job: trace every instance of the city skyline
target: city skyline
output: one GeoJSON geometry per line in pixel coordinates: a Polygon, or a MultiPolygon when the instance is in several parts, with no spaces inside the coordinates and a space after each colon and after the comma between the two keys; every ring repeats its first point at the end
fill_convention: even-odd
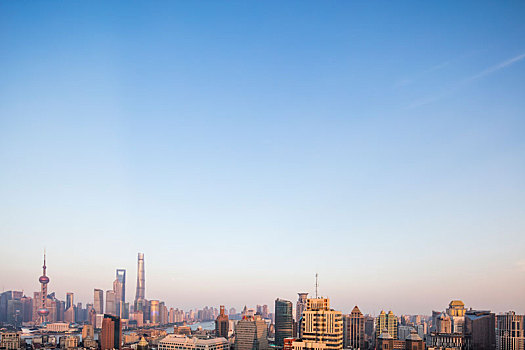
{"type": "MultiPolygon", "coordinates": [[[[162,297],[154,296],[150,298],[144,298],[147,300],[152,300],[165,301],[169,307],[177,308],[184,311],[195,310],[208,306],[219,309],[219,306],[224,305],[228,308],[234,307],[239,313],[246,306],[253,308],[257,305],[261,304],[273,305],[265,300],[257,300],[250,303],[246,302],[242,303],[237,296],[233,296],[238,304],[225,304],[221,302],[217,304],[202,302],[201,304],[187,305],[184,301],[172,303],[170,297],[162,297]]],[[[47,293],[55,293],[57,298],[66,300],[68,293],[72,292],[75,297],[75,304],[81,302],[84,306],[87,304],[93,304],[93,291],[102,293],[102,306],[105,314],[106,302],[105,291],[114,291],[110,287],[109,289],[96,287],[90,290],[91,296],[91,300],[88,296],[85,301],[77,296],[86,294],[85,291],[79,291],[71,289],[64,293],[64,298],[61,297],[61,293],[55,292],[52,287],[47,293]]],[[[366,309],[367,304],[360,304],[365,311],[364,314],[368,314],[376,316],[383,312],[385,309],[392,310],[396,314],[431,315],[434,310],[440,310],[441,305],[425,311],[417,312],[407,312],[399,309],[395,306],[387,306],[376,303],[370,311],[366,309]]],[[[520,314],[520,309],[513,305],[507,310],[503,309],[501,310],[495,309],[490,305],[480,305],[472,306],[467,304],[465,307],[475,309],[490,309],[494,312],[499,313],[504,313],[510,311],[516,311],[520,314]]],[[[317,272],[312,278],[312,291],[306,292],[310,295],[309,298],[315,298],[318,279],[317,272]]],[[[350,314],[355,307],[359,305],[357,303],[349,307],[343,306],[335,308],[346,314],[350,314]]],[[[138,253],[142,264],[137,266],[137,271],[141,265],[144,270],[146,263],[144,262],[146,259],[144,253],[138,253]]],[[[278,294],[275,300],[290,301],[293,305],[296,299],[292,298],[282,298],[278,294]]],[[[342,300],[336,305],[350,305],[347,300],[342,300]]],[[[16,288],[2,290],[2,292],[9,290],[21,290],[27,294],[27,290],[16,288]]],[[[447,300],[464,300],[460,297],[452,297],[447,300]]],[[[143,289],[140,294],[141,299],[147,289],[143,289]]],[[[126,269],[117,268],[116,272],[126,271],[126,269]]],[[[319,292],[319,299],[327,296],[319,292]]],[[[301,296],[305,291],[294,293],[301,296]]],[[[124,301],[131,304],[131,300],[127,299],[124,301]]],[[[44,266],[47,265],[45,261],[46,257],[44,255],[44,266]]],[[[42,282],[42,277],[40,277],[38,282],[42,282]]],[[[137,290],[133,286],[129,286],[134,290],[137,290]]],[[[48,275],[45,281],[49,281],[48,275]]],[[[132,300],[136,300],[134,295],[132,300]]],[[[296,311],[294,304],[293,310],[296,311]]],[[[271,309],[274,313],[276,311],[271,309]]],[[[124,294],[126,293],[124,288],[124,294]]]]}
{"type": "Polygon", "coordinates": [[[452,300],[461,299],[470,308],[525,314],[525,98],[525,2],[310,2],[138,2],[133,5],[117,0],[110,6],[102,2],[0,2],[0,264],[1,290],[39,291],[43,249],[47,250],[48,289],[64,299],[68,291],[84,303],[93,300],[93,289],[112,290],[116,269],[126,269],[125,302],[135,302],[138,251],[145,254],[145,297],[185,309],[210,305],[272,305],[277,297],[295,302],[298,292],[314,293],[314,273],[320,273],[320,295],[330,297],[333,308],[349,313],[356,304],[363,313],[427,314],[452,300]]]}

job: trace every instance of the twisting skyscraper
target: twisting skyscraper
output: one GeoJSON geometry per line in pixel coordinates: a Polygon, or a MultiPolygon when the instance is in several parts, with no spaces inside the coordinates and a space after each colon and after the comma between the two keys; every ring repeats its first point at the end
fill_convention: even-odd
{"type": "Polygon", "coordinates": [[[39,279],[40,284],[41,282],[40,304],[41,307],[38,311],[39,319],[39,323],[41,324],[46,322],[47,320],[47,316],[49,315],[49,311],[46,307],[47,291],[47,285],[49,282],[49,277],[46,276],[46,256],[44,252],[43,276],[42,274],[39,279]]]}
{"type": "Polygon", "coordinates": [[[138,253],[137,277],[136,295],[135,300],[135,311],[142,311],[145,303],[145,278],[144,257],[144,253],[138,253]]]}

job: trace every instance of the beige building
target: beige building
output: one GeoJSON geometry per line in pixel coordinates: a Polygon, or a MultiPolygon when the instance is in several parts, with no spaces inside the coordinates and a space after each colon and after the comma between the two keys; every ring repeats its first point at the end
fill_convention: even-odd
{"type": "Polygon", "coordinates": [[[5,333],[0,333],[0,348],[8,350],[17,350],[20,348],[21,342],[20,334],[16,332],[3,332],[5,333]]]}
{"type": "Polygon", "coordinates": [[[327,345],[325,343],[296,340],[292,342],[292,349],[295,350],[325,350],[327,349],[327,345]]]}
{"type": "Polygon", "coordinates": [[[224,338],[200,339],[195,337],[191,338],[181,335],[173,334],[169,334],[161,340],[158,344],[158,350],[229,350],[230,348],[229,342],[224,338]]]}
{"type": "Polygon", "coordinates": [[[525,315],[516,315],[513,311],[502,314],[496,316],[496,342],[497,350],[525,350],[525,315]]]}
{"type": "Polygon", "coordinates": [[[397,339],[398,335],[398,320],[391,310],[387,314],[382,310],[379,315],[376,319],[376,328],[375,330],[377,339],[385,330],[391,335],[393,339],[397,339]]]}
{"type": "Polygon", "coordinates": [[[316,345],[311,343],[320,343],[324,344],[326,349],[343,349],[343,321],[341,312],[330,309],[330,300],[327,298],[313,298],[307,300],[306,310],[303,311],[302,334],[302,344],[294,344],[300,342],[294,342],[291,346],[306,347],[310,349],[323,347],[321,345],[316,345]]]}
{"type": "Polygon", "coordinates": [[[268,339],[268,326],[261,316],[256,315],[254,316],[244,316],[242,320],[238,321],[235,326],[235,350],[266,350],[269,348],[268,339]]]}

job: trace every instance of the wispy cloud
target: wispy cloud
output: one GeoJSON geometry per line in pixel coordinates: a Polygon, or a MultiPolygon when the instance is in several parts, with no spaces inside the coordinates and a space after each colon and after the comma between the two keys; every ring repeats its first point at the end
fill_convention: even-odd
{"type": "Polygon", "coordinates": [[[411,78],[402,79],[393,86],[397,88],[406,86],[412,84],[417,81],[421,79],[426,75],[433,72],[441,69],[449,65],[452,61],[448,60],[433,66],[426,70],[418,74],[411,78]]]}
{"type": "Polygon", "coordinates": [[[497,72],[503,69],[519,62],[525,59],[525,53],[516,56],[499,63],[484,70],[478,73],[459,81],[448,89],[438,94],[416,101],[408,106],[407,108],[410,109],[416,108],[436,101],[441,99],[451,94],[464,86],[482,78],[497,72]]]}

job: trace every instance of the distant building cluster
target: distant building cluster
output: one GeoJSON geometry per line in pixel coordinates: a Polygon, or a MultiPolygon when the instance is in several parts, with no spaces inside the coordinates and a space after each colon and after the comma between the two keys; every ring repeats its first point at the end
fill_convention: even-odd
{"type": "Polygon", "coordinates": [[[83,307],[82,303],[74,304],[74,293],[68,292],[64,302],[48,291],[49,280],[45,257],[41,276],[39,277],[40,289],[32,298],[19,291],[9,291],[0,293],[0,350],[19,349],[79,349],[102,350],[118,349],[145,350],[312,350],[372,349],[391,350],[525,350],[525,316],[510,312],[496,315],[490,311],[467,309],[461,300],[452,300],[444,311],[432,311],[431,315],[396,315],[391,311],[382,311],[376,316],[364,315],[357,305],[348,314],[332,309],[329,298],[319,297],[309,298],[307,293],[298,293],[296,304],[277,297],[272,314],[267,305],[258,305],[254,308],[245,307],[239,314],[234,307],[228,310],[222,305],[218,309],[211,307],[187,311],[167,307],[163,301],[146,299],[144,254],[139,253],[137,264],[137,286],[134,302],[130,305],[126,300],[126,269],[117,269],[111,290],[94,289],[93,302],[83,307]],[[214,324],[214,327],[190,326],[198,322],[214,324]]]}

